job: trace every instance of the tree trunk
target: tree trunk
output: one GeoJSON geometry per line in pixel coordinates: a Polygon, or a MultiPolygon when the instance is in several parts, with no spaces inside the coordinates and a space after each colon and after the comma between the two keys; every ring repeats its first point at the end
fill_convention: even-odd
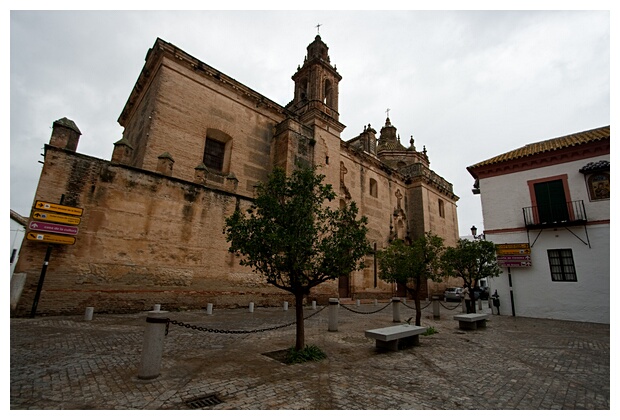
{"type": "Polygon", "coordinates": [[[296,323],[296,342],[295,349],[299,351],[303,349],[305,346],[304,321],[303,306],[303,298],[304,294],[303,291],[295,292],[295,301],[296,323]]]}
{"type": "Polygon", "coordinates": [[[477,283],[475,280],[473,283],[473,285],[470,290],[471,292],[471,302],[470,300],[471,306],[471,313],[476,313],[476,303],[475,290],[477,283]]]}
{"type": "Polygon", "coordinates": [[[416,309],[416,314],[415,325],[417,326],[421,326],[421,310],[419,293],[420,287],[420,279],[416,280],[416,286],[414,290],[413,291],[413,295],[416,309]]]}

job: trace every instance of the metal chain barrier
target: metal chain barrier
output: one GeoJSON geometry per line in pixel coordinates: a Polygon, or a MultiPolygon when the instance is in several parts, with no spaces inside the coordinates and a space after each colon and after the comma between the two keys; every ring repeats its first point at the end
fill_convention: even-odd
{"type": "MultiPolygon", "coordinates": [[[[406,302],[401,301],[401,305],[402,304],[406,307],[413,310],[416,310],[415,306],[410,306],[405,303],[406,302]]],[[[431,301],[429,301],[427,305],[421,307],[421,310],[426,309],[431,303],[431,301]]]]}
{"type": "MultiPolygon", "coordinates": [[[[291,326],[296,324],[296,321],[291,322],[283,325],[252,330],[227,330],[203,327],[190,324],[168,318],[147,318],[147,322],[166,323],[166,330],[165,335],[168,335],[168,330],[170,324],[179,326],[199,331],[222,334],[244,334],[257,333],[275,330],[291,326]]],[[[306,320],[316,315],[326,308],[328,306],[325,306],[303,319],[306,320]]]]}
{"type": "Polygon", "coordinates": [[[389,306],[390,304],[391,306],[391,302],[388,302],[388,304],[382,308],[381,308],[377,310],[368,312],[358,311],[352,309],[348,307],[347,306],[347,305],[340,304],[340,306],[354,313],[367,315],[377,313],[383,310],[389,306]]]}
{"type": "Polygon", "coordinates": [[[439,301],[440,305],[446,309],[449,310],[453,310],[459,307],[460,305],[461,307],[461,303],[459,303],[455,306],[451,308],[446,306],[441,302],[443,301],[439,301]]]}

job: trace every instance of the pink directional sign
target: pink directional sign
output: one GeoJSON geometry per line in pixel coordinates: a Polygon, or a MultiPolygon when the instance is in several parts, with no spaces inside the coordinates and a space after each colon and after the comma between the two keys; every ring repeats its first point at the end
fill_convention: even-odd
{"type": "Polygon", "coordinates": [[[78,231],[78,228],[74,226],[69,226],[37,221],[31,221],[29,224],[29,228],[32,230],[53,233],[71,235],[77,235],[78,231]]]}
{"type": "Polygon", "coordinates": [[[505,267],[531,267],[532,265],[531,261],[498,261],[498,265],[505,267]]]}
{"type": "Polygon", "coordinates": [[[507,255],[505,256],[497,256],[497,260],[500,261],[531,261],[531,256],[529,255],[507,255]]]}

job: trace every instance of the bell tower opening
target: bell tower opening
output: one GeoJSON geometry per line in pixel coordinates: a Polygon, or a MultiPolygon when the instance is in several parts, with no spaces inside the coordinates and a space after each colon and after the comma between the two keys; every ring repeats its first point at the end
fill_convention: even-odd
{"type": "Polygon", "coordinates": [[[331,65],[327,46],[318,34],[312,43],[307,46],[307,53],[303,64],[292,77],[295,84],[295,96],[293,100],[287,107],[299,115],[318,110],[338,122],[338,84],[342,78],[336,70],[336,67],[331,65]]]}

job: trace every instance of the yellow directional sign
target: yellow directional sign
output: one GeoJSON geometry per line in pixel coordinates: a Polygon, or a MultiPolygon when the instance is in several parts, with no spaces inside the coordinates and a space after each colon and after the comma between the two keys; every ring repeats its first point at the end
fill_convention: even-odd
{"type": "Polygon", "coordinates": [[[76,238],[71,236],[67,236],[37,232],[28,232],[26,237],[29,240],[50,243],[63,244],[68,245],[72,245],[76,243],[76,238]]]}
{"type": "Polygon", "coordinates": [[[42,201],[36,201],[35,206],[34,205],[35,210],[49,211],[77,216],[81,216],[83,213],[83,209],[75,207],[66,206],[42,201]]]}
{"type": "Polygon", "coordinates": [[[530,249],[530,247],[529,243],[506,243],[504,244],[499,244],[497,245],[499,249],[530,249]]]}
{"type": "Polygon", "coordinates": [[[34,210],[32,216],[34,219],[39,220],[50,222],[55,222],[70,225],[78,225],[82,218],[76,217],[63,215],[52,213],[34,210]]]}
{"type": "Polygon", "coordinates": [[[527,255],[531,254],[531,250],[529,248],[527,249],[503,249],[501,248],[497,250],[497,255],[527,255]]]}
{"type": "Polygon", "coordinates": [[[503,244],[497,244],[498,248],[497,253],[498,256],[517,255],[527,255],[531,254],[531,251],[529,243],[507,243],[503,244]]]}

